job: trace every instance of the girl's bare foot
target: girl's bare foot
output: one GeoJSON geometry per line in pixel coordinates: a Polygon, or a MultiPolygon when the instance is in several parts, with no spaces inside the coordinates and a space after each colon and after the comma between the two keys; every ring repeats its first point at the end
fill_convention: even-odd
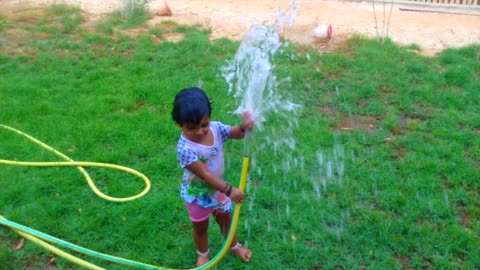
{"type": "Polygon", "coordinates": [[[204,265],[209,262],[209,250],[208,250],[205,252],[201,252],[197,250],[197,259],[196,266],[198,267],[204,265]]]}
{"type": "Polygon", "coordinates": [[[243,247],[240,243],[237,243],[230,249],[233,254],[238,257],[244,262],[249,262],[251,258],[252,255],[252,251],[247,248],[243,247]]]}

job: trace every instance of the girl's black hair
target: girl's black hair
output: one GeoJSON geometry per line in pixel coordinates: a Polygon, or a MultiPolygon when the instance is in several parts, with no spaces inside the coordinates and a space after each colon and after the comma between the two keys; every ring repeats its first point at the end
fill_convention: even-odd
{"type": "Polygon", "coordinates": [[[208,97],[205,92],[201,89],[197,87],[192,87],[184,89],[177,93],[175,97],[172,112],[172,118],[177,124],[182,125],[186,124],[193,127],[199,125],[202,118],[206,116],[211,117],[211,103],[208,97]]]}

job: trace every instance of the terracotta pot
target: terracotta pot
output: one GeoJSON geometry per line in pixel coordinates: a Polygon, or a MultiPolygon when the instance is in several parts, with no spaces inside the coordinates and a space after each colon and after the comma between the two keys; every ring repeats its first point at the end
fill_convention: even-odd
{"type": "Polygon", "coordinates": [[[163,1],[163,5],[157,7],[155,14],[158,16],[171,16],[172,14],[172,12],[167,2],[165,1],[163,1]]]}

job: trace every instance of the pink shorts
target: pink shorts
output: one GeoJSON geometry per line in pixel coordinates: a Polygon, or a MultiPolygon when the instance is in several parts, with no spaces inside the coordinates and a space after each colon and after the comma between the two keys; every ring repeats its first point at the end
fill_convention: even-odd
{"type": "Polygon", "coordinates": [[[189,213],[189,216],[193,223],[194,222],[200,222],[204,221],[209,218],[211,214],[230,212],[231,210],[231,202],[229,198],[224,194],[221,194],[219,200],[220,204],[219,207],[213,208],[205,208],[198,205],[197,205],[194,200],[192,203],[184,202],[186,206],[189,213]]]}

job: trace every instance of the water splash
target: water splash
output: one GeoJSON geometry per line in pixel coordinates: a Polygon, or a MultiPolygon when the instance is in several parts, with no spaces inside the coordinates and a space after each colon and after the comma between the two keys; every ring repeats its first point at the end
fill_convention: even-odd
{"type": "MultiPolygon", "coordinates": [[[[240,114],[246,111],[252,112],[255,121],[254,136],[254,146],[252,153],[248,152],[250,157],[250,170],[258,176],[262,175],[261,163],[257,164],[257,160],[273,160],[279,157],[278,162],[268,162],[275,173],[280,172],[286,173],[294,166],[296,159],[293,155],[286,153],[293,153],[296,147],[294,132],[298,125],[298,119],[302,106],[293,101],[291,97],[293,87],[290,83],[290,78],[278,78],[276,74],[276,67],[274,63],[277,57],[285,52],[284,47],[288,46],[282,42],[280,36],[283,30],[282,23],[293,23],[294,12],[290,15],[285,12],[280,12],[274,25],[269,25],[265,23],[261,25],[253,25],[245,35],[234,57],[222,67],[221,74],[228,85],[228,93],[233,96],[238,106],[234,112],[240,114]],[[270,156],[265,157],[266,152],[270,156]]],[[[286,206],[285,211],[288,216],[291,212],[290,206],[286,206]]],[[[277,184],[272,184],[271,189],[275,193],[277,188],[277,184]]],[[[251,181],[247,181],[247,190],[250,189],[251,181]]],[[[290,8],[297,9],[293,3],[290,8]]]]}
{"type": "MultiPolygon", "coordinates": [[[[296,156],[303,151],[296,152],[296,138],[294,132],[298,126],[298,121],[302,108],[297,101],[301,92],[296,92],[291,79],[277,77],[276,64],[280,65],[278,56],[290,56],[284,54],[289,50],[283,50],[287,44],[283,43],[281,39],[283,22],[293,23],[294,11],[292,16],[284,12],[280,12],[274,25],[254,25],[245,35],[234,57],[222,67],[221,74],[228,85],[228,93],[234,97],[234,102],[238,105],[233,112],[240,114],[246,111],[253,111],[255,120],[254,139],[253,150],[250,156],[250,172],[263,181],[247,181],[247,192],[249,196],[248,211],[253,214],[257,213],[255,206],[257,197],[261,201],[261,196],[257,194],[257,186],[267,188],[274,194],[275,202],[268,205],[268,214],[277,215],[271,220],[267,220],[265,226],[268,233],[277,232],[275,221],[303,217],[308,208],[303,207],[309,204],[312,215],[317,215],[319,207],[324,206],[323,201],[331,202],[335,196],[328,196],[328,192],[332,193],[338,191],[343,185],[346,168],[345,164],[346,158],[344,147],[337,137],[331,148],[307,154],[314,157],[306,160],[303,156],[296,156]],[[298,200],[290,198],[292,193],[299,193],[308,204],[299,204],[298,200]],[[265,178],[262,174],[262,165],[267,165],[271,169],[265,170],[265,178]],[[306,174],[311,173],[312,177],[303,181],[306,174]],[[270,172],[275,176],[269,177],[270,172]]],[[[348,209],[323,225],[327,228],[331,228],[332,234],[341,242],[350,218],[348,209]]],[[[245,223],[248,235],[252,232],[250,226],[256,222],[251,220],[245,223]]],[[[283,240],[289,242],[291,238],[283,231],[283,240]]],[[[338,97],[341,93],[338,86],[335,92],[338,97]]],[[[288,59],[295,60],[295,54],[288,59]]],[[[295,10],[294,3],[290,7],[295,10]]]]}
{"type": "MultiPolygon", "coordinates": [[[[241,113],[246,110],[254,112],[256,128],[261,130],[265,121],[270,113],[274,113],[282,115],[286,114],[290,115],[300,108],[301,106],[290,101],[282,96],[278,90],[281,83],[277,78],[274,72],[274,66],[272,62],[274,55],[278,52],[282,45],[278,31],[273,27],[266,25],[254,25],[244,37],[238,50],[234,58],[225,65],[222,69],[222,74],[229,86],[228,92],[239,100],[240,104],[235,113],[241,113]]],[[[291,126],[297,123],[290,123],[291,126]]],[[[286,77],[285,81],[290,80],[286,77]]]]}
{"type": "MultiPolygon", "coordinates": [[[[275,74],[275,67],[272,63],[274,57],[281,49],[284,45],[280,38],[286,24],[292,25],[296,12],[296,5],[294,0],[290,5],[290,10],[285,11],[280,10],[273,25],[269,25],[266,22],[261,25],[253,25],[245,35],[234,58],[226,63],[222,69],[222,74],[229,86],[228,90],[235,98],[239,100],[240,105],[235,112],[239,114],[247,110],[254,112],[256,129],[263,130],[263,124],[270,115],[274,114],[279,117],[288,122],[289,127],[297,126],[296,120],[293,116],[297,114],[301,106],[291,101],[280,92],[280,84],[290,81],[289,77],[279,81],[275,74]]],[[[283,141],[282,144],[292,144],[295,142],[289,141],[283,141]]]]}

